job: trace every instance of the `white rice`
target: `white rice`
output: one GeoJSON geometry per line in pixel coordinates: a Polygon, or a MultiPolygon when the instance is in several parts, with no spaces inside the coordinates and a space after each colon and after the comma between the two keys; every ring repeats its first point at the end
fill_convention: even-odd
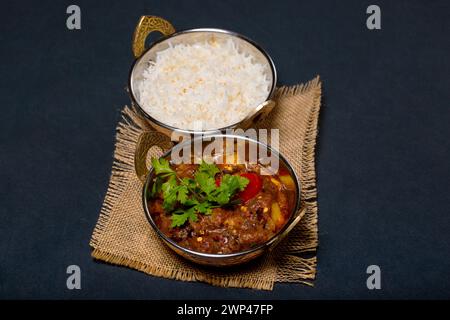
{"type": "Polygon", "coordinates": [[[211,41],[198,43],[190,45],[178,44],[157,53],[155,61],[150,62],[148,68],[143,72],[144,79],[139,85],[140,104],[147,113],[159,121],[177,128],[195,130],[215,129],[224,127],[238,122],[247,116],[250,112],[267,98],[271,85],[264,65],[255,62],[253,56],[240,52],[234,41],[230,39],[225,42],[211,41]]]}

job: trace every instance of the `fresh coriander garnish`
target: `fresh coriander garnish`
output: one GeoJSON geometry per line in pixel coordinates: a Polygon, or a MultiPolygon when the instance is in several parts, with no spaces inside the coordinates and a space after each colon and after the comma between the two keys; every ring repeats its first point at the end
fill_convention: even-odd
{"type": "Polygon", "coordinates": [[[171,167],[169,161],[163,158],[160,159],[152,158],[151,162],[156,176],[150,192],[150,197],[153,198],[162,192],[163,203],[163,207],[166,212],[172,213],[172,222],[171,227],[178,227],[184,225],[188,220],[194,222],[198,219],[197,214],[211,214],[213,208],[230,205],[238,204],[240,200],[230,200],[239,191],[243,191],[249,182],[247,178],[235,175],[226,174],[222,176],[219,187],[216,183],[215,176],[221,170],[214,164],[209,164],[203,161],[199,166],[194,176],[194,179],[184,178],[179,178],[171,167]]]}

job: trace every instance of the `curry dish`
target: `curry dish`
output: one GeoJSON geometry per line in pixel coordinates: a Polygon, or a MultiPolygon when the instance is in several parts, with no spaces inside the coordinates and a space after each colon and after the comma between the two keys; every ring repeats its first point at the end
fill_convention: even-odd
{"type": "Polygon", "coordinates": [[[152,159],[152,163],[155,173],[147,198],[149,210],[156,225],[165,235],[184,248],[199,252],[217,254],[228,254],[244,251],[264,243],[280,231],[290,218],[295,200],[296,187],[292,176],[286,168],[281,167],[275,175],[261,175],[261,165],[211,164],[186,164],[174,165],[163,159],[152,159]]]}

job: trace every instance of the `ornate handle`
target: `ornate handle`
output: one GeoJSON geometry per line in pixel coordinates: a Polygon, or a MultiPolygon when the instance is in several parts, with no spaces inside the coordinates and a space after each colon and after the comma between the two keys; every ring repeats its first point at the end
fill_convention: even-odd
{"type": "Polygon", "coordinates": [[[157,31],[161,33],[165,36],[167,36],[174,33],[175,31],[174,27],[167,21],[159,17],[153,16],[141,16],[141,17],[135,29],[133,37],[132,47],[133,53],[136,58],[140,57],[145,50],[145,41],[148,35],[152,32],[157,31]]]}
{"type": "Polygon", "coordinates": [[[256,125],[260,122],[262,122],[273,109],[276,105],[276,102],[273,100],[268,100],[261,104],[260,104],[252,114],[246,117],[242,122],[242,124],[244,128],[248,128],[256,125]]]}
{"type": "MultiPolygon", "coordinates": [[[[136,173],[139,179],[143,182],[146,180],[149,170],[147,166],[147,155],[150,149],[154,146],[161,148],[164,152],[170,149],[173,145],[169,138],[163,134],[159,132],[153,131],[143,132],[139,137],[137,141],[134,160],[135,168],[136,173]]],[[[161,152],[154,151],[152,156],[161,156],[161,152]]]]}
{"type": "Polygon", "coordinates": [[[269,250],[272,251],[287,235],[300,221],[302,219],[306,212],[306,205],[303,203],[302,202],[302,206],[297,215],[291,223],[279,237],[270,245],[269,250]]]}

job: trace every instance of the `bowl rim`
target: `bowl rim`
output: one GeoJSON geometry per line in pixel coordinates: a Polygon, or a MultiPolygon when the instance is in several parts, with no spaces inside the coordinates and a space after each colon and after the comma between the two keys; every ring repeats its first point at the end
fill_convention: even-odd
{"type": "MultiPolygon", "coordinates": [[[[242,139],[251,142],[256,143],[265,147],[276,155],[284,162],[286,168],[293,178],[296,191],[296,199],[294,208],[289,219],[281,229],[267,241],[250,249],[233,253],[225,254],[214,254],[195,251],[184,247],[180,245],[163,233],[158,227],[151,216],[147,200],[147,192],[153,172],[153,168],[148,172],[142,191],[142,199],[144,211],[148,221],[152,227],[157,233],[161,239],[181,251],[190,255],[203,258],[222,259],[237,257],[246,255],[271,246],[285,231],[295,218],[297,213],[300,209],[301,205],[301,185],[297,175],[289,161],[278,151],[274,149],[269,145],[246,136],[231,134],[212,134],[199,137],[182,142],[177,146],[182,146],[187,144],[191,144],[201,139],[218,137],[242,139]]],[[[159,157],[164,158],[171,154],[173,147],[159,157]]]]}
{"type": "Polygon", "coordinates": [[[163,36],[155,41],[142,53],[140,57],[136,58],[133,62],[130,69],[128,79],[128,91],[133,103],[138,107],[138,109],[143,116],[152,122],[167,129],[187,134],[208,133],[212,133],[233,128],[239,125],[245,118],[233,124],[220,128],[215,129],[199,130],[184,129],[175,127],[162,122],[149,115],[142,107],[135,96],[132,85],[133,74],[136,66],[138,64],[148,51],[156,45],[178,35],[189,33],[202,32],[207,32],[227,34],[228,35],[239,38],[247,42],[263,54],[267,60],[272,74],[272,81],[270,90],[266,100],[255,106],[255,114],[257,111],[259,106],[273,98],[275,93],[277,81],[277,71],[273,60],[266,50],[261,47],[257,42],[239,33],[225,29],[215,28],[195,28],[191,29],[181,30],[166,36],[163,36]]]}

